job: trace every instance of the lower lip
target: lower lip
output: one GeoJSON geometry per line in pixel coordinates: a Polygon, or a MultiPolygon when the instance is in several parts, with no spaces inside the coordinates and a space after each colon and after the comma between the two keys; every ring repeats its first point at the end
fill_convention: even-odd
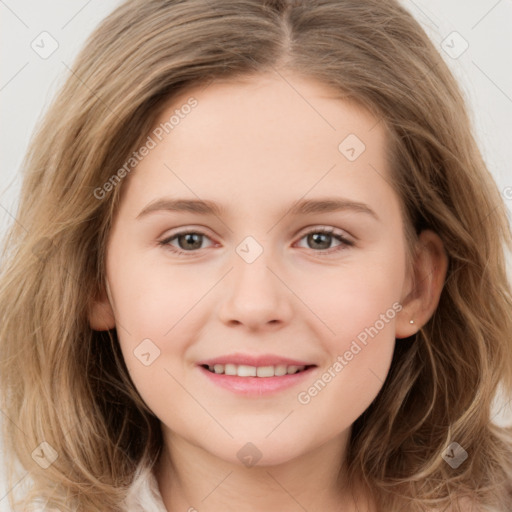
{"type": "Polygon", "coordinates": [[[213,373],[199,365],[199,370],[213,383],[230,391],[238,394],[250,396],[259,396],[272,394],[294,386],[311,377],[312,372],[317,367],[312,367],[295,374],[288,374],[283,376],[265,377],[243,377],[213,373]]]}

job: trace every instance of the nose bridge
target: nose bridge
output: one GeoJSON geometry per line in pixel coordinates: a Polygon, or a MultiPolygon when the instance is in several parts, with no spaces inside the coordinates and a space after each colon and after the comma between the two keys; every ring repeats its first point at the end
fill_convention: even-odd
{"type": "Polygon", "coordinates": [[[244,299],[255,298],[259,297],[271,301],[279,291],[275,289],[275,282],[276,278],[269,269],[275,266],[279,266],[275,259],[274,253],[269,246],[268,241],[261,243],[257,241],[254,237],[248,236],[235,248],[236,258],[234,255],[234,282],[233,291],[238,294],[243,293],[244,299]]]}
{"type": "Polygon", "coordinates": [[[287,289],[274,273],[278,271],[280,264],[276,260],[274,251],[260,243],[253,236],[247,236],[236,248],[232,258],[233,268],[228,284],[228,290],[222,301],[220,312],[223,322],[240,323],[253,327],[270,323],[283,322],[287,321],[291,313],[290,295],[287,289]]]}

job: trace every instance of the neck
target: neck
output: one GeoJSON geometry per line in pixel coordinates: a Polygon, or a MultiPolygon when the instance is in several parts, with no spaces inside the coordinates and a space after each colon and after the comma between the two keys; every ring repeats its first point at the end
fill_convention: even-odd
{"type": "Polygon", "coordinates": [[[347,486],[343,461],[349,431],[314,450],[279,464],[263,466],[257,465],[250,467],[221,459],[184,439],[173,435],[166,435],[165,446],[156,469],[155,473],[164,504],[169,512],[181,511],[220,512],[248,512],[256,510],[264,510],[270,512],[295,512],[300,509],[309,511],[318,510],[337,512],[372,512],[368,497],[362,492],[347,486]]]}

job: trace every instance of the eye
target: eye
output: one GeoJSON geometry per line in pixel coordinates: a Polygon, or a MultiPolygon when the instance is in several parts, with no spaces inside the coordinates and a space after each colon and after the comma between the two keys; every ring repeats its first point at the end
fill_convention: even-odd
{"type": "MultiPolygon", "coordinates": [[[[301,237],[299,241],[306,239],[306,242],[314,252],[321,254],[330,254],[354,245],[354,243],[341,233],[335,233],[334,228],[326,227],[316,227],[301,237]],[[334,241],[338,241],[338,245],[331,247],[334,241]]],[[[193,253],[205,248],[203,245],[205,239],[211,240],[207,235],[201,232],[189,230],[187,231],[177,232],[170,236],[159,242],[159,245],[163,246],[180,256],[193,253]]]]}
{"type": "Polygon", "coordinates": [[[174,234],[159,242],[158,244],[166,247],[177,254],[180,255],[197,251],[198,249],[202,249],[202,243],[205,238],[210,239],[204,233],[193,231],[182,231],[174,234]],[[178,247],[172,244],[173,240],[177,242],[178,247]]]}
{"type": "Polygon", "coordinates": [[[310,248],[321,254],[329,254],[336,251],[343,250],[354,245],[354,243],[341,233],[335,233],[334,228],[328,227],[316,227],[315,229],[311,230],[303,236],[300,240],[306,239],[306,242],[310,248]],[[338,241],[339,245],[332,247],[331,245],[333,241],[338,241]]]}

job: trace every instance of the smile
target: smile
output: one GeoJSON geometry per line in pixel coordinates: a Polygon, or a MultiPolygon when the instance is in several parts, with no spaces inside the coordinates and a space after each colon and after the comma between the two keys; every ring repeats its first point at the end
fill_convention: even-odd
{"type": "Polygon", "coordinates": [[[303,366],[291,365],[259,366],[228,364],[205,365],[207,364],[201,366],[212,373],[220,375],[236,376],[241,377],[258,377],[262,378],[279,377],[287,375],[292,375],[303,371],[312,366],[312,365],[303,366]]]}

